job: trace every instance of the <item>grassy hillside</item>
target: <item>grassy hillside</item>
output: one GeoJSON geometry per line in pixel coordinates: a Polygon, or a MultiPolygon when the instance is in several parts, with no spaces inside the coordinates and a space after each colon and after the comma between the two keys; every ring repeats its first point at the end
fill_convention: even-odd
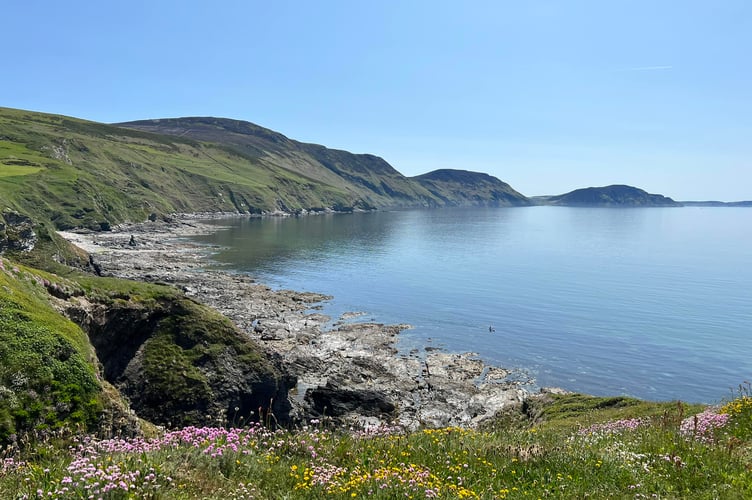
{"type": "Polygon", "coordinates": [[[166,214],[175,212],[234,211],[257,213],[276,210],[294,211],[304,208],[346,207],[356,205],[359,201],[343,190],[326,185],[287,169],[257,162],[235,151],[185,138],[160,136],[66,117],[0,108],[0,199],[5,206],[40,220],[51,220],[57,228],[86,227],[98,229],[124,221],[143,221],[151,214],[166,214]]]}
{"type": "Polygon", "coordinates": [[[525,198],[491,176],[481,185],[474,181],[463,185],[461,176],[455,176],[450,186],[437,188],[404,176],[381,158],[366,154],[356,154],[292,140],[280,134],[247,122],[213,118],[186,118],[140,121],[114,126],[61,116],[4,108],[0,108],[0,199],[4,206],[41,221],[49,220],[58,228],[85,227],[100,230],[124,221],[138,221],[175,212],[234,212],[257,213],[280,211],[294,213],[306,210],[343,210],[400,207],[425,207],[487,204],[526,203],[525,198]]]}
{"type": "Polygon", "coordinates": [[[27,431],[81,425],[85,429],[94,429],[104,405],[102,391],[95,363],[96,357],[85,333],[77,325],[63,317],[52,305],[49,292],[80,294],[80,288],[74,283],[49,274],[30,269],[0,258],[0,361],[0,443],[7,443],[13,435],[27,431]]]}
{"type": "Polygon", "coordinates": [[[592,187],[580,189],[561,195],[536,197],[535,202],[546,205],[571,206],[618,207],[646,207],[669,206],[682,206],[669,197],[658,194],[651,194],[639,188],[623,185],[612,185],[603,187],[592,187]]]}
{"type": "MultiPolygon", "coordinates": [[[[196,139],[222,145],[231,150],[252,158],[260,164],[286,169],[348,193],[352,198],[362,200],[365,204],[376,207],[420,207],[444,205],[444,201],[400,173],[385,161],[377,156],[366,154],[354,154],[346,151],[330,149],[320,145],[303,143],[290,139],[281,134],[248,122],[217,118],[196,117],[186,118],[147,120],[124,123],[118,125],[143,131],[196,139]]],[[[472,186],[465,186],[470,191],[472,186]]]]}
{"type": "Polygon", "coordinates": [[[68,270],[65,277],[30,268],[0,257],[0,428],[0,447],[17,442],[19,437],[66,429],[75,429],[111,435],[116,432],[130,434],[138,432],[139,424],[130,412],[129,407],[149,422],[164,425],[197,425],[206,421],[207,415],[220,416],[231,413],[250,422],[258,407],[270,408],[282,423],[287,417],[286,396],[291,382],[262,353],[259,347],[216,311],[186,298],[180,290],[169,287],[87,275],[68,270]]]}
{"type": "Polygon", "coordinates": [[[511,186],[488,174],[458,170],[441,169],[412,178],[449,206],[526,206],[531,204],[527,197],[514,190],[511,186]]]}

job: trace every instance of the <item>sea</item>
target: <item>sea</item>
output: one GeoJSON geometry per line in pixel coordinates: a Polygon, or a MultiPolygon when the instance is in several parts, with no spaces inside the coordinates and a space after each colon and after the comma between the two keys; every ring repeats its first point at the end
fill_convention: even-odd
{"type": "Polygon", "coordinates": [[[728,400],[745,381],[752,380],[752,209],[731,207],[619,208],[514,207],[506,208],[428,209],[280,218],[237,218],[207,222],[218,226],[214,234],[196,237],[195,241],[214,246],[213,266],[249,275],[274,288],[317,292],[334,296],[323,304],[323,312],[335,319],[347,311],[364,313],[357,320],[409,324],[413,327],[401,333],[398,348],[406,352],[432,347],[454,352],[472,352],[489,364],[520,370],[537,388],[550,386],[596,395],[624,395],[650,400],[676,400],[711,404],[728,400]]]}

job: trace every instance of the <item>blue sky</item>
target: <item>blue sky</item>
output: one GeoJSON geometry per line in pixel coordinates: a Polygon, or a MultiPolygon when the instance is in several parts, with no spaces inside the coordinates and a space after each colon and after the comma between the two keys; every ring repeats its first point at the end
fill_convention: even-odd
{"type": "Polygon", "coordinates": [[[662,0],[556,1],[217,1],[5,1],[0,39],[3,63],[0,79],[0,106],[63,114],[104,122],[179,116],[220,116],[252,121],[295,139],[382,157],[407,176],[444,167],[490,172],[526,195],[559,194],[581,187],[625,183],[681,200],[713,199],[730,200],[752,199],[752,4],[749,0],[685,1],[662,0]]]}

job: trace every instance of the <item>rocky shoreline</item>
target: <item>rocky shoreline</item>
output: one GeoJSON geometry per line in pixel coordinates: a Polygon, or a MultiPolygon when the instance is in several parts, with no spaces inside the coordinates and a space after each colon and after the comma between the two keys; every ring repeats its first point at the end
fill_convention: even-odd
{"type": "Polygon", "coordinates": [[[331,298],[320,294],[285,290],[275,291],[245,275],[206,268],[214,248],[192,243],[187,237],[216,231],[217,227],[208,225],[194,218],[183,217],[169,222],[160,221],[121,225],[109,232],[60,232],[62,236],[90,254],[92,262],[102,275],[171,285],[181,288],[188,296],[217,310],[231,320],[269,354],[281,362],[282,369],[297,378],[297,386],[289,395],[293,418],[306,419],[325,416],[360,427],[384,424],[397,425],[407,428],[456,426],[473,427],[491,418],[500,410],[522,402],[532,395],[518,374],[502,368],[487,366],[472,353],[448,353],[431,347],[400,354],[395,347],[397,335],[409,325],[387,325],[357,321],[358,313],[348,313],[328,328],[330,318],[320,313],[321,303],[331,298]]]}

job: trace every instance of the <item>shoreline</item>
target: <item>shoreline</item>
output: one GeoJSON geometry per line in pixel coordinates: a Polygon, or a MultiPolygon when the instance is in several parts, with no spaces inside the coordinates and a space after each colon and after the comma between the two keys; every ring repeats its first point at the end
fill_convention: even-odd
{"type": "MultiPolygon", "coordinates": [[[[280,361],[282,369],[297,378],[297,387],[290,393],[291,417],[303,420],[327,415],[354,426],[399,425],[407,429],[454,426],[474,427],[492,418],[500,410],[519,404],[534,395],[519,378],[521,371],[486,365],[475,353],[450,353],[428,346],[402,354],[395,347],[400,332],[410,326],[357,322],[359,313],[345,313],[332,324],[329,317],[319,312],[330,296],[316,293],[272,289],[249,276],[229,271],[206,268],[214,248],[187,241],[190,236],[213,233],[220,227],[201,223],[201,219],[220,219],[234,215],[181,214],[168,222],[148,222],[118,225],[108,232],[57,232],[63,237],[88,253],[101,271],[101,275],[170,285],[182,289],[187,296],[219,311],[259,345],[266,354],[280,361]]],[[[541,392],[564,392],[557,389],[541,389],[541,392]]]]}

